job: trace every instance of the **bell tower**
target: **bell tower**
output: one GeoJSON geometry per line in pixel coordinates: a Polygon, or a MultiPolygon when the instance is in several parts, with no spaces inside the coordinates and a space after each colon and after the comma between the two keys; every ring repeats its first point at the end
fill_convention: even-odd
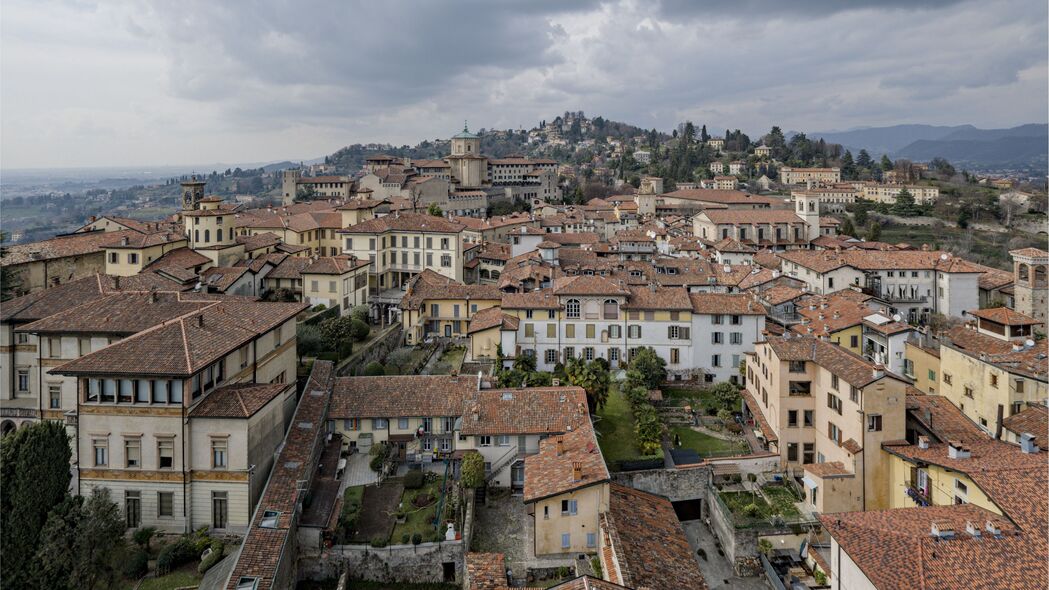
{"type": "Polygon", "coordinates": [[[811,241],[819,237],[820,233],[820,201],[818,196],[807,194],[809,193],[799,193],[794,198],[796,202],[795,209],[796,214],[804,221],[805,225],[806,239],[811,241]]]}
{"type": "Polygon", "coordinates": [[[182,206],[183,210],[196,210],[204,196],[206,181],[197,179],[195,176],[189,179],[181,182],[182,206]]]}

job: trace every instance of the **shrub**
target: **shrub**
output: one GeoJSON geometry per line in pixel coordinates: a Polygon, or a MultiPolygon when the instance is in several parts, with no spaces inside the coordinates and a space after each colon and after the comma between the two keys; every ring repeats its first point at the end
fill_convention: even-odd
{"type": "Polygon", "coordinates": [[[816,569],[813,575],[817,584],[818,585],[823,586],[827,585],[828,580],[826,575],[821,569],[816,569]]]}
{"type": "Polygon", "coordinates": [[[381,376],[385,375],[385,368],[382,363],[376,361],[372,361],[365,366],[364,373],[365,376],[381,376]]]}
{"type": "Polygon", "coordinates": [[[157,533],[156,527],[144,527],[136,530],[133,534],[133,538],[134,542],[148,551],[150,548],[150,541],[157,533]]]}
{"type": "Polygon", "coordinates": [[[376,535],[370,541],[370,545],[373,547],[378,548],[387,547],[388,541],[386,537],[382,535],[376,535]]]}
{"type": "Polygon", "coordinates": [[[417,489],[421,488],[424,482],[424,473],[420,470],[411,470],[404,477],[403,485],[405,489],[417,489]]]}
{"type": "Polygon", "coordinates": [[[359,305],[352,308],[349,314],[352,319],[367,323],[370,314],[368,305],[359,305]]]}
{"type": "Polygon", "coordinates": [[[148,554],[143,548],[133,551],[122,568],[123,574],[127,579],[136,580],[142,578],[148,571],[148,554]]]}
{"type": "Polygon", "coordinates": [[[188,537],[183,536],[176,541],[165,546],[160,552],[157,559],[156,569],[158,575],[165,575],[175,568],[192,561],[198,557],[199,553],[195,548],[194,542],[188,537]]]}
{"type": "Polygon", "coordinates": [[[219,540],[214,540],[210,546],[211,552],[201,562],[198,566],[198,573],[203,574],[222,559],[224,554],[224,544],[219,540]]]}
{"type": "Polygon", "coordinates": [[[360,342],[360,341],[366,340],[371,330],[369,326],[366,322],[359,320],[353,319],[350,328],[350,334],[354,341],[360,342]]]}
{"type": "Polygon", "coordinates": [[[316,304],[312,309],[312,311],[322,311],[326,309],[326,305],[324,304],[316,304]]]}
{"type": "Polygon", "coordinates": [[[603,572],[601,562],[599,557],[595,556],[590,559],[590,564],[596,578],[603,578],[603,572]]]}
{"type": "Polygon", "coordinates": [[[402,544],[408,544],[410,540],[410,535],[407,533],[403,533],[401,537],[401,540],[402,544]]]}
{"type": "Polygon", "coordinates": [[[419,533],[414,533],[412,536],[411,541],[413,545],[419,545],[422,541],[422,535],[419,533]]]}
{"type": "Polygon", "coordinates": [[[756,517],[760,515],[761,511],[759,506],[755,503],[751,503],[742,507],[741,511],[745,516],[750,517],[756,517]]]}
{"type": "Polygon", "coordinates": [[[197,558],[206,549],[212,545],[213,539],[208,534],[208,527],[204,526],[194,531],[192,539],[197,558]]]}
{"type": "Polygon", "coordinates": [[[477,488],[484,484],[484,476],[485,469],[483,456],[479,453],[467,453],[463,458],[460,470],[460,484],[465,488],[477,488]]]}

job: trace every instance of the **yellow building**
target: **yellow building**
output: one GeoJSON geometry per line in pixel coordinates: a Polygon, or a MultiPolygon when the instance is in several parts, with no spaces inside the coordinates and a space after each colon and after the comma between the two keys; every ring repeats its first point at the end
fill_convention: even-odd
{"type": "Polygon", "coordinates": [[[368,300],[368,271],[369,261],[346,256],[317,257],[301,270],[302,290],[302,301],[314,305],[322,304],[328,307],[340,306],[342,315],[347,314],[353,307],[366,304],[368,300]]]}
{"type": "Polygon", "coordinates": [[[1046,399],[1049,395],[1048,377],[1045,340],[1038,341],[1031,346],[997,338],[967,327],[950,330],[941,341],[939,393],[956,405],[967,417],[989,433],[997,433],[1004,418],[1020,412],[1027,403],[1046,399]]]}
{"type": "Polygon", "coordinates": [[[105,273],[114,276],[130,276],[140,273],[144,268],[170,251],[187,246],[188,241],[184,235],[174,232],[158,232],[145,234],[139,233],[123,236],[115,242],[109,244],[104,247],[106,264],[105,273]]]}
{"type": "Polygon", "coordinates": [[[469,358],[475,360],[496,358],[505,334],[515,334],[519,327],[520,318],[503,312],[500,307],[490,307],[478,312],[471,320],[468,332],[470,343],[469,358]]]}
{"type": "Polygon", "coordinates": [[[940,370],[940,340],[923,335],[919,335],[915,338],[909,339],[905,344],[905,365],[904,376],[912,380],[915,388],[923,393],[933,395],[938,394],[940,370]]]}
{"type": "Polygon", "coordinates": [[[905,437],[906,383],[878,366],[827,341],[809,337],[769,337],[766,341],[757,343],[754,352],[746,355],[747,377],[744,395],[747,408],[760,428],[771,450],[780,454],[782,467],[803,475],[807,502],[819,513],[885,508],[889,505],[888,495],[882,484],[889,475],[888,459],[876,451],[883,442],[905,437]]]}
{"type": "Polygon", "coordinates": [[[234,211],[224,205],[220,197],[207,197],[199,201],[197,209],[183,211],[184,228],[189,247],[196,252],[209,258],[214,266],[231,266],[245,257],[245,246],[237,241],[234,211]]]}
{"type": "Polygon", "coordinates": [[[595,438],[593,428],[587,420],[583,426],[563,435],[548,438],[540,442],[539,453],[525,458],[524,475],[524,500],[533,516],[534,530],[534,551],[535,555],[586,553],[597,553],[599,538],[599,515],[609,509],[609,475],[595,438]]]}
{"type": "Polygon", "coordinates": [[[464,337],[470,333],[470,324],[475,315],[482,311],[499,305],[502,294],[495,285],[467,285],[427,269],[412,279],[400,304],[402,325],[406,344],[416,344],[431,336],[464,337]]]}
{"type": "Polygon", "coordinates": [[[840,168],[797,168],[784,166],[780,168],[780,182],[784,184],[828,183],[837,183],[841,182],[840,168]]]}

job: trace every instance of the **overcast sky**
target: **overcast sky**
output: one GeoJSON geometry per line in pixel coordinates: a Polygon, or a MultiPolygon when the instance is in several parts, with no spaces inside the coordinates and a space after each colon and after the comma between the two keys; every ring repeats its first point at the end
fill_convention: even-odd
{"type": "Polygon", "coordinates": [[[527,128],[569,109],[668,131],[685,118],[720,132],[728,126],[759,134],[775,123],[787,130],[824,130],[906,123],[955,124],[1000,127],[1047,120],[1047,3],[1043,0],[968,1],[740,0],[637,2],[372,0],[367,2],[271,0],[244,2],[179,0],[155,2],[4,0],[0,17],[0,163],[4,168],[227,163],[314,158],[356,142],[410,143],[454,134],[468,118],[472,127],[527,128]]]}

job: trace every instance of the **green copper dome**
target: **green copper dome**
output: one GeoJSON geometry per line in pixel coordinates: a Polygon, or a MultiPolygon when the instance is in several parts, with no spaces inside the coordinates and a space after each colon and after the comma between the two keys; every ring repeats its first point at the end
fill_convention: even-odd
{"type": "Polygon", "coordinates": [[[464,120],[464,126],[463,131],[453,136],[453,139],[478,139],[477,135],[469,132],[468,127],[466,122],[464,120]]]}

